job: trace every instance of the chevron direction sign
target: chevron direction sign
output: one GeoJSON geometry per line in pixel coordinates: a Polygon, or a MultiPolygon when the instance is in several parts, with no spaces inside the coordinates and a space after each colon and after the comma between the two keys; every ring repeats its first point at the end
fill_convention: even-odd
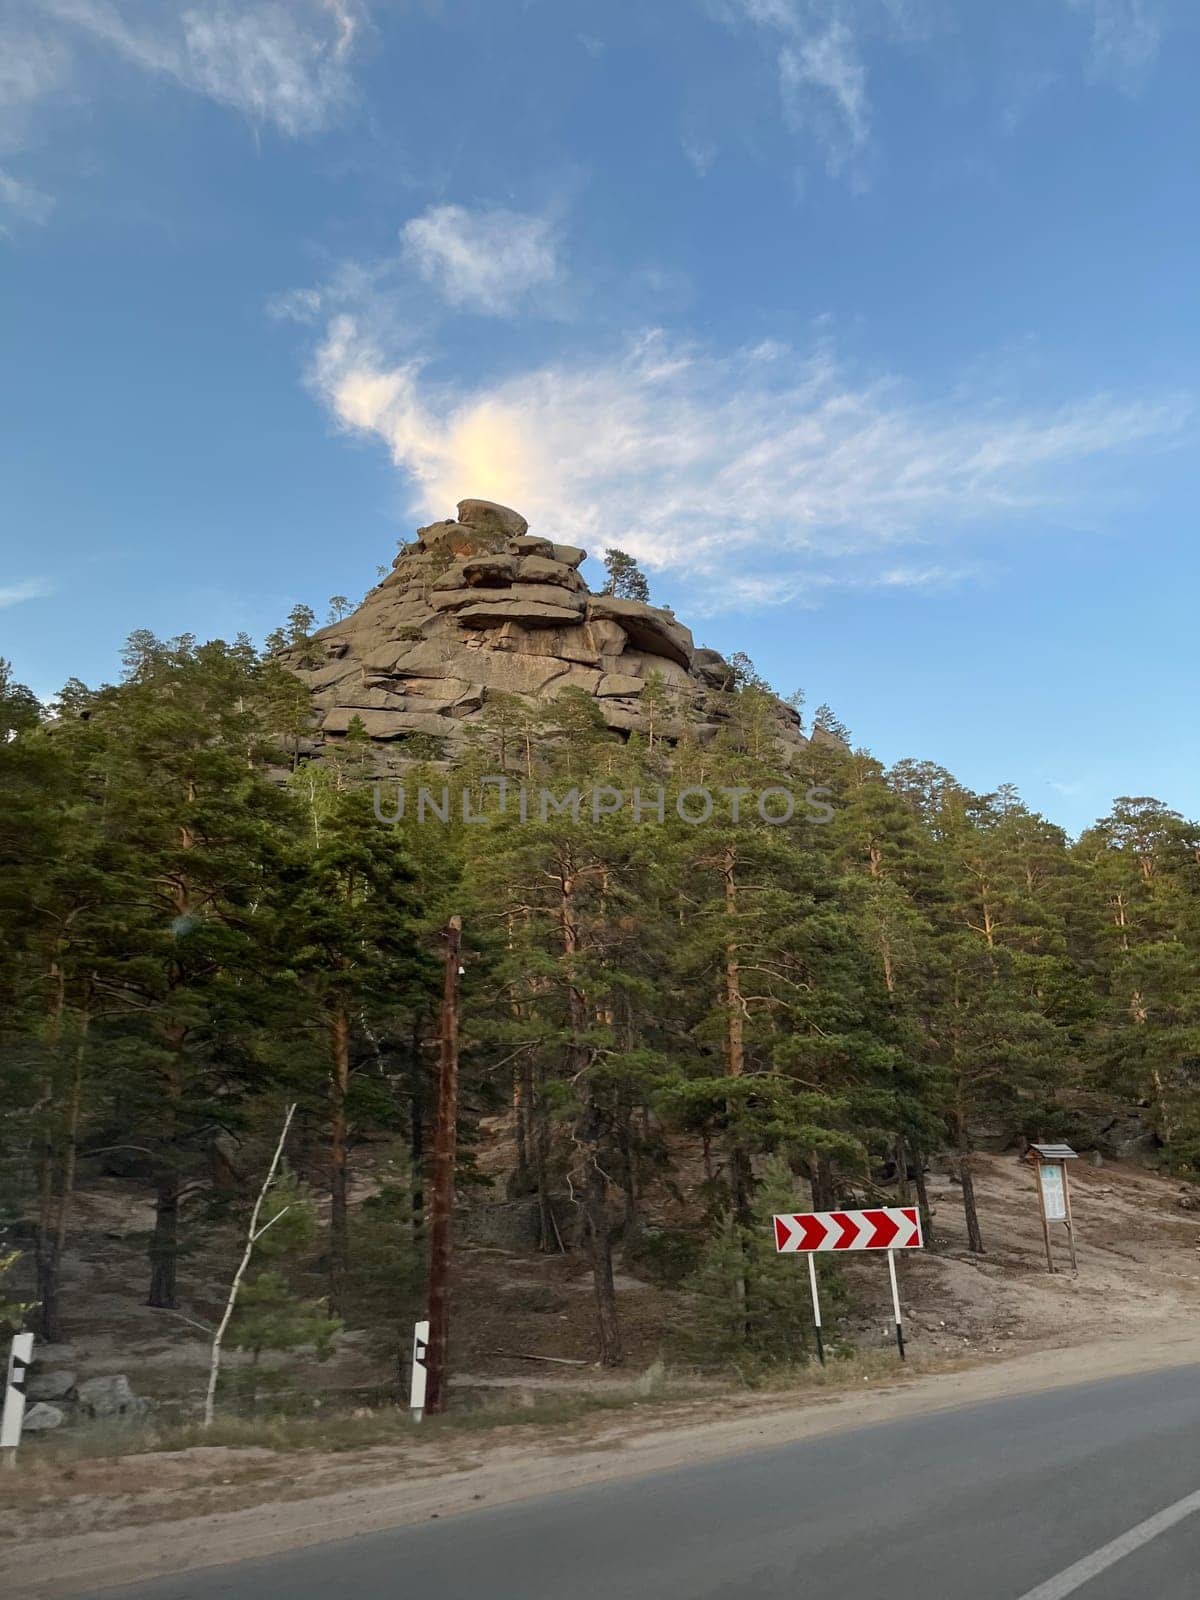
{"type": "Polygon", "coordinates": [[[781,1253],[910,1249],[923,1248],[923,1242],[919,1209],[914,1207],[868,1209],[788,1215],[776,1214],[773,1219],[777,1251],[781,1253]]]}

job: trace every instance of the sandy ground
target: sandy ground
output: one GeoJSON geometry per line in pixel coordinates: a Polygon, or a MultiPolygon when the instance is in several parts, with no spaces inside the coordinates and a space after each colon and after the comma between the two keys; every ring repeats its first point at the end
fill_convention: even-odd
{"type": "MultiPolygon", "coordinates": [[[[1137,1169],[1077,1162],[1071,1168],[1080,1271],[1069,1273],[1063,1230],[1055,1240],[1061,1273],[1047,1274],[1032,1175],[1010,1155],[979,1158],[977,1184],[987,1255],[967,1255],[959,1189],[945,1176],[931,1175],[938,1252],[905,1257],[901,1274],[912,1363],[903,1371],[886,1356],[892,1337],[886,1269],[880,1257],[845,1262],[854,1308],[843,1329],[868,1356],[865,1378],[856,1369],[832,1374],[828,1385],[764,1395],[715,1386],[677,1401],[647,1400],[561,1424],[514,1423],[499,1431],[422,1433],[401,1422],[394,1442],[351,1451],[213,1447],[75,1459],[32,1440],[22,1449],[21,1472],[0,1475],[0,1568],[6,1592],[35,1597],[78,1593],[182,1568],[233,1559],[759,1447],[932,1409],[1200,1359],[1200,1214],[1179,1208],[1180,1185],[1137,1169]]],[[[497,1347],[578,1359],[589,1355],[590,1311],[586,1270],[577,1256],[546,1258],[479,1249],[464,1254],[458,1314],[474,1320],[457,1373],[464,1389],[502,1391],[514,1401],[554,1391],[603,1393],[629,1379],[662,1348],[680,1299],[623,1274],[621,1302],[630,1337],[632,1370],[618,1381],[592,1367],[555,1367],[496,1355],[497,1347]],[[557,1309],[502,1319],[485,1309],[531,1288],[555,1292],[538,1300],[557,1309]]],[[[140,1385],[157,1372],[177,1384],[195,1382],[205,1341],[184,1323],[168,1334],[159,1316],[135,1352],[140,1385]]],[[[130,1370],[128,1345],[120,1362],[88,1347],[90,1369],[130,1370]]],[[[371,1373],[368,1357],[351,1349],[343,1376],[371,1373]]],[[[113,1294],[112,1320],[133,1313],[113,1294]]]]}
{"type": "Polygon", "coordinates": [[[1152,1336],[1080,1345],[1068,1351],[1040,1351],[966,1371],[899,1378],[869,1392],[811,1396],[803,1406],[767,1395],[716,1406],[704,1401],[662,1411],[652,1418],[631,1413],[578,1429],[556,1440],[521,1438],[431,1457],[419,1447],[366,1451],[352,1458],[311,1456],[301,1466],[292,1458],[286,1484],[270,1452],[188,1451],[171,1458],[126,1458],[111,1475],[109,1494],[134,1498],[154,1479],[165,1508],[173,1478],[177,1500],[184,1490],[193,1514],[182,1520],[28,1541],[0,1559],[8,1592],[33,1600],[55,1600],[173,1572],[229,1562],[576,1488],[614,1478],[661,1471],[840,1430],[1128,1373],[1200,1361],[1200,1331],[1183,1324],[1152,1336]],[[263,1470],[281,1499],[237,1510],[206,1513],[197,1478],[244,1473],[263,1470]]]}

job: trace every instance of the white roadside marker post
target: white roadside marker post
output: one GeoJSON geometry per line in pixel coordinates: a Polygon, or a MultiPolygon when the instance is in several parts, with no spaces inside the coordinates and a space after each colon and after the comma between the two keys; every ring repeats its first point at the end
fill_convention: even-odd
{"type": "Polygon", "coordinates": [[[895,1250],[889,1249],[887,1253],[894,1314],[896,1338],[900,1359],[904,1361],[906,1356],[895,1259],[895,1250]]]}
{"type": "Polygon", "coordinates": [[[415,1322],[410,1389],[410,1408],[413,1421],[419,1423],[423,1418],[426,1396],[427,1370],[426,1360],[428,1352],[430,1325],[428,1318],[415,1322]]]}
{"type": "Polygon", "coordinates": [[[0,1459],[7,1470],[15,1469],[17,1447],[20,1441],[26,1402],[24,1387],[26,1370],[32,1360],[34,1336],[30,1331],[13,1335],[9,1354],[2,1412],[0,1412],[0,1459]]]}
{"type": "Polygon", "coordinates": [[[822,1366],[826,1363],[823,1342],[822,1326],[814,1252],[808,1252],[807,1256],[813,1312],[816,1344],[819,1361],[822,1366]]]}

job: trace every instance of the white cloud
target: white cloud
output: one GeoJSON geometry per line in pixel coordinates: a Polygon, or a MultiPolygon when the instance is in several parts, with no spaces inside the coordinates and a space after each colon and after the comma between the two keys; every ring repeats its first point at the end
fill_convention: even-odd
{"type": "Polygon", "coordinates": [[[320,313],[323,301],[322,292],[313,288],[296,288],[273,295],[267,303],[267,314],[277,321],[289,321],[305,324],[314,322],[320,313]]]}
{"type": "Polygon", "coordinates": [[[30,112],[39,101],[65,82],[69,74],[69,57],[60,41],[45,38],[28,26],[6,25],[0,33],[0,150],[11,151],[21,147],[25,140],[30,112]]]}
{"type": "MultiPolygon", "coordinates": [[[[0,168],[0,219],[6,213],[16,220],[37,225],[45,222],[53,210],[55,202],[51,196],[0,168]]],[[[0,235],[9,231],[5,223],[0,220],[0,235]]]]}
{"type": "Polygon", "coordinates": [[[500,317],[514,312],[526,304],[533,291],[544,290],[558,279],[560,271],[554,232],[548,218],[498,208],[474,210],[450,204],[433,207],[406,223],[402,231],[403,252],[409,264],[449,305],[500,317]]]}
{"type": "Polygon", "coordinates": [[[828,173],[860,178],[862,159],[871,142],[872,116],[863,43],[871,37],[910,38],[920,32],[921,0],[700,0],[717,18],[732,27],[747,26],[757,29],[774,56],[784,117],[800,133],[815,136],[823,147],[828,173]]]}
{"type": "Polygon", "coordinates": [[[349,314],[332,323],[313,366],[313,384],[342,427],[382,439],[413,486],[420,511],[443,517],[464,494],[492,498],[518,507],[538,530],[598,550],[616,541],[653,567],[676,568],[718,600],[787,598],[831,582],[914,587],[947,580],[945,566],[926,554],[914,563],[901,559],[904,549],[920,549],[1036,513],[1061,514],[1078,510],[1085,462],[1115,450],[1159,443],[1180,432],[1190,412],[1185,401],[1127,402],[1101,397],[1041,412],[1001,408],[988,396],[957,394],[938,406],[918,402],[895,381],[856,379],[824,348],[804,356],[775,343],[722,355],[651,332],[618,356],[585,362],[544,365],[494,383],[460,388],[437,385],[419,360],[389,361],[349,314]]]}
{"type": "Polygon", "coordinates": [[[836,174],[864,149],[870,136],[870,117],[865,70],[855,38],[844,22],[835,19],[820,31],[803,36],[781,48],[779,60],[780,79],[786,107],[795,121],[815,124],[825,145],[829,170],[836,174]]]}
{"type": "MultiPolygon", "coordinates": [[[[30,138],[31,125],[38,103],[65,84],[69,76],[69,57],[59,41],[45,38],[29,26],[21,26],[15,12],[0,20],[0,157],[13,157],[25,151],[30,138]]],[[[54,205],[54,198],[7,167],[0,169],[0,237],[11,232],[11,224],[41,224],[47,219],[54,205]]]]}
{"type": "Polygon", "coordinates": [[[1071,9],[1085,14],[1091,21],[1089,72],[1094,79],[1109,82],[1128,93],[1136,93],[1142,88],[1159,52],[1163,30],[1162,14],[1152,0],[1066,0],[1071,9]]]}
{"type": "Polygon", "coordinates": [[[0,586],[0,610],[29,600],[49,596],[53,591],[53,585],[44,579],[30,579],[0,586]]]}
{"type": "Polygon", "coordinates": [[[168,76],[185,87],[293,136],[318,132],[331,125],[354,97],[349,62],[363,14],[357,0],[197,0],[196,4],[178,6],[143,0],[39,0],[41,10],[96,40],[147,72],[168,76]]]}

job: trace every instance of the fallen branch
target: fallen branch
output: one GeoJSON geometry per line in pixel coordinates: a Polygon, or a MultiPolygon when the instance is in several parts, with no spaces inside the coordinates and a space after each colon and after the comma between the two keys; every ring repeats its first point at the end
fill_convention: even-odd
{"type": "Polygon", "coordinates": [[[508,1358],[571,1366],[584,1367],[591,1365],[589,1361],[566,1358],[559,1358],[516,1352],[508,1352],[501,1350],[494,1349],[486,1352],[488,1354],[508,1358]]]}

